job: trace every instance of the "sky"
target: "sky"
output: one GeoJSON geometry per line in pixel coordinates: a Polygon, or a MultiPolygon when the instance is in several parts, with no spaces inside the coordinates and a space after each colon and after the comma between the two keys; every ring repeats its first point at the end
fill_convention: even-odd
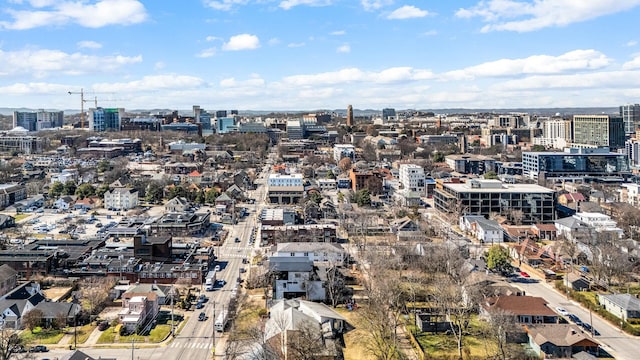
{"type": "Polygon", "coordinates": [[[80,109],[80,89],[85,93],[86,106],[121,107],[128,109],[189,109],[196,104],[207,110],[296,110],[341,109],[350,104],[357,109],[528,108],[573,107],[606,107],[640,102],[640,0],[177,0],[0,0],[0,107],[20,108],[80,109]]]}

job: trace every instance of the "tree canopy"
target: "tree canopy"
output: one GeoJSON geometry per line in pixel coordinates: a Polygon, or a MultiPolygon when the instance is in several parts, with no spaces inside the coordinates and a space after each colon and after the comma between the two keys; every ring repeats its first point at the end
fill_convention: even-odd
{"type": "Polygon", "coordinates": [[[503,271],[509,271],[511,267],[511,258],[507,249],[499,245],[493,245],[489,250],[487,256],[487,267],[492,270],[503,271]]]}

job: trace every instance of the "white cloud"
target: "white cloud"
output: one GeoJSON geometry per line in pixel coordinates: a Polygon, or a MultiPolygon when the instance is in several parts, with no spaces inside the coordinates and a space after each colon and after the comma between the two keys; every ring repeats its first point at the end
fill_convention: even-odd
{"type": "Polygon", "coordinates": [[[374,11],[386,6],[392,5],[394,1],[392,0],[361,0],[361,4],[365,11],[374,11]]]}
{"type": "Polygon", "coordinates": [[[410,5],[405,5],[395,10],[388,15],[386,19],[400,20],[405,19],[416,18],[420,18],[429,15],[429,12],[410,5]]]}
{"type": "Polygon", "coordinates": [[[120,55],[98,56],[90,55],[79,53],[66,53],[59,50],[39,49],[41,50],[26,49],[17,51],[4,51],[0,50],[0,75],[4,74],[19,75],[32,75],[39,78],[46,77],[53,73],[60,73],[68,75],[77,75],[100,72],[107,73],[113,72],[126,65],[142,62],[142,56],[124,56],[120,55]]]}
{"type": "Polygon", "coordinates": [[[599,0],[595,1],[581,0],[529,0],[525,1],[505,0],[483,0],[473,7],[460,9],[456,12],[456,16],[463,18],[479,17],[489,24],[482,28],[482,32],[497,31],[505,31],[528,32],[550,27],[557,27],[585,21],[595,18],[627,10],[640,5],[640,0],[599,0]]]}
{"type": "Polygon", "coordinates": [[[351,51],[351,47],[349,46],[351,45],[345,44],[341,46],[339,46],[336,50],[336,52],[341,53],[350,53],[351,51]]]}
{"type": "Polygon", "coordinates": [[[13,19],[9,21],[0,21],[0,28],[12,30],[23,30],[46,26],[59,26],[71,23],[90,28],[98,28],[111,25],[128,25],[143,22],[148,18],[144,5],[139,0],[100,0],[93,3],[64,1],[30,1],[31,5],[34,9],[25,10],[5,9],[5,12],[13,19]]]}
{"type": "Polygon", "coordinates": [[[493,77],[516,76],[524,74],[555,74],[570,71],[590,70],[602,68],[609,65],[612,61],[602,53],[594,50],[576,50],[568,52],[559,56],[541,55],[536,55],[525,58],[517,59],[502,59],[481,64],[458,70],[451,71],[443,74],[442,78],[446,80],[452,80],[473,79],[477,77],[493,77]]]}
{"type": "Polygon", "coordinates": [[[535,90],[558,89],[598,89],[600,92],[603,89],[630,88],[635,88],[640,80],[640,71],[608,71],[604,72],[597,72],[585,74],[555,75],[545,76],[537,75],[515,80],[510,80],[495,86],[496,89],[505,90],[535,90]]]}
{"type": "Polygon", "coordinates": [[[299,86],[325,85],[329,84],[333,85],[362,82],[381,83],[385,84],[397,82],[425,80],[434,78],[434,74],[430,70],[416,69],[409,67],[395,67],[383,70],[379,72],[366,72],[356,68],[346,68],[338,71],[307,75],[297,75],[285,77],[283,80],[284,84],[299,86]]]}
{"type": "Polygon", "coordinates": [[[261,87],[265,86],[265,80],[258,75],[254,74],[248,79],[243,81],[239,81],[234,78],[229,78],[221,80],[219,85],[224,88],[250,88],[261,87]]]}
{"type": "Polygon", "coordinates": [[[256,35],[246,34],[240,34],[231,37],[228,42],[223,44],[223,50],[228,51],[251,50],[256,49],[260,47],[260,43],[259,39],[256,35]]]}
{"type": "Polygon", "coordinates": [[[115,83],[99,83],[92,86],[92,91],[101,92],[129,93],[132,92],[148,92],[165,89],[180,88],[191,89],[200,87],[205,84],[204,80],[200,78],[192,76],[182,75],[164,74],[166,75],[156,75],[146,76],[139,80],[134,80],[129,82],[115,83]]]}
{"type": "Polygon", "coordinates": [[[206,5],[216,10],[224,11],[228,11],[232,9],[234,6],[239,5],[244,5],[248,3],[248,1],[246,0],[211,0],[206,2],[206,5]]]}
{"type": "Polygon", "coordinates": [[[280,39],[276,38],[272,38],[268,40],[268,45],[270,46],[274,46],[280,44],[280,39]]]}
{"type": "Polygon", "coordinates": [[[337,36],[341,36],[346,34],[346,31],[342,30],[337,30],[339,31],[334,31],[330,33],[330,35],[337,36]]]}
{"type": "Polygon", "coordinates": [[[332,1],[330,0],[284,0],[280,2],[279,7],[285,10],[288,10],[294,7],[302,5],[315,7],[326,6],[331,5],[332,1]]]}
{"type": "Polygon", "coordinates": [[[154,69],[156,70],[160,70],[165,68],[166,66],[166,64],[162,61],[157,61],[154,65],[154,69]]]}
{"type": "Polygon", "coordinates": [[[290,48],[295,48],[304,47],[305,45],[304,41],[299,43],[290,43],[286,46],[290,48]]]}
{"type": "Polygon", "coordinates": [[[0,94],[8,96],[24,95],[55,94],[64,94],[69,90],[69,86],[60,84],[56,84],[39,82],[31,82],[29,83],[17,83],[0,87],[0,94]]]}
{"type": "Polygon", "coordinates": [[[632,60],[627,62],[623,64],[623,69],[626,70],[631,70],[640,69],[640,55],[636,55],[632,60]]]}
{"type": "Polygon", "coordinates": [[[222,38],[214,36],[207,36],[205,39],[205,41],[209,42],[219,40],[223,40],[222,38]]]}
{"type": "Polygon", "coordinates": [[[199,53],[195,56],[197,57],[202,58],[207,58],[212,57],[216,55],[217,51],[216,47],[212,47],[203,50],[199,53]]]}
{"type": "Polygon", "coordinates": [[[76,44],[78,48],[101,49],[99,48],[102,48],[102,44],[99,43],[94,41],[80,41],[76,44]]]}
{"type": "Polygon", "coordinates": [[[635,40],[630,40],[632,41],[629,41],[624,45],[628,47],[633,47],[637,45],[639,43],[635,40]]]}

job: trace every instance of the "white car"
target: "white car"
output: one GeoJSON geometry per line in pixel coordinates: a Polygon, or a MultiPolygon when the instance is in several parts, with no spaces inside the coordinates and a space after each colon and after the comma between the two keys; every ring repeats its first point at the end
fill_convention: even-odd
{"type": "Polygon", "coordinates": [[[565,309],[561,307],[556,307],[556,311],[561,315],[564,316],[568,316],[569,314],[569,312],[565,309]]]}

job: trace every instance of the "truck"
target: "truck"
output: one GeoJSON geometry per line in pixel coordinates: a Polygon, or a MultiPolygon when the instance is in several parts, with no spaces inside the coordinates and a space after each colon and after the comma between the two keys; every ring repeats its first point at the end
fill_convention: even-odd
{"type": "Polygon", "coordinates": [[[213,291],[216,281],[216,271],[209,271],[205,279],[205,290],[208,291],[213,291]]]}
{"type": "Polygon", "coordinates": [[[215,330],[218,332],[224,332],[228,319],[228,312],[227,310],[223,310],[217,317],[214,324],[215,330]]]}

